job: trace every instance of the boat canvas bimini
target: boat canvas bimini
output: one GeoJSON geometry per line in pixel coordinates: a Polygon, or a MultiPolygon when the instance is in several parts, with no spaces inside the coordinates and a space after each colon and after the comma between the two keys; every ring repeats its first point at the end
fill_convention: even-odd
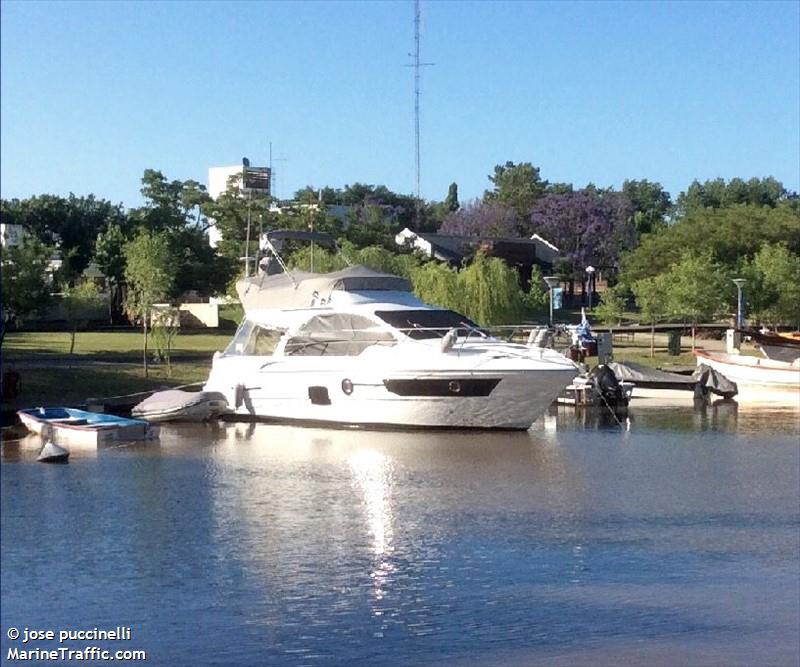
{"type": "Polygon", "coordinates": [[[157,436],[159,430],[145,421],[125,418],[107,414],[62,407],[35,408],[21,410],[16,413],[25,427],[30,431],[58,445],[68,446],[101,446],[126,441],[146,440],[157,436]]]}
{"type": "Polygon", "coordinates": [[[205,390],[221,392],[236,413],[264,419],[366,426],[528,429],[578,373],[577,365],[556,351],[500,341],[460,314],[422,302],[412,294],[409,280],[356,265],[327,275],[288,270],[273,244],[277,239],[301,239],[336,246],[330,235],[308,232],[268,232],[262,240],[272,255],[267,270],[236,284],[246,317],[225,352],[216,353],[205,390]]]}

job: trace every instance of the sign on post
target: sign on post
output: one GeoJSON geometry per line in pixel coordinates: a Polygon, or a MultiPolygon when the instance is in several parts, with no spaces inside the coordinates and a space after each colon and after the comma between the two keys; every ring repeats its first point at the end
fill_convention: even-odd
{"type": "Polygon", "coordinates": [[[563,288],[559,287],[552,288],[553,310],[562,309],[562,296],[563,288]]]}

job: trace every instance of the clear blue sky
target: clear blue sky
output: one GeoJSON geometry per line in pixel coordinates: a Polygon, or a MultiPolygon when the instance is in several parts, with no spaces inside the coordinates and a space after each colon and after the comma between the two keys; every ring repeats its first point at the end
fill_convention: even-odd
{"type": "MultiPolygon", "coordinates": [[[[44,193],[94,195],[130,206],[140,205],[139,182],[144,168],[160,169],[168,178],[207,181],[207,167],[235,164],[245,155],[256,165],[268,163],[268,142],[272,140],[277,195],[284,198],[305,185],[342,187],[360,180],[409,194],[414,192],[413,70],[407,67],[413,47],[413,1],[391,2],[1,2],[0,187],[4,199],[44,193]]],[[[422,196],[443,200],[450,182],[457,181],[461,200],[481,196],[496,163],[531,161],[548,180],[619,187],[626,178],[660,181],[674,196],[694,179],[773,176],[800,191],[800,6],[799,2],[422,2],[422,59],[436,64],[422,70],[422,196]]]]}

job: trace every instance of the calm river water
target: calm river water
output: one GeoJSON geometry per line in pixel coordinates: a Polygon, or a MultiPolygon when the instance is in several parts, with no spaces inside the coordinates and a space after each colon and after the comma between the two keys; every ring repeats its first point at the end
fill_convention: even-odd
{"type": "Polygon", "coordinates": [[[58,640],[23,643],[7,639],[10,627],[60,630],[131,627],[130,641],[73,641],[60,646],[146,650],[148,665],[760,665],[797,665],[800,660],[800,413],[738,408],[734,404],[695,412],[691,407],[632,410],[632,420],[621,429],[563,409],[524,433],[409,433],[308,429],[261,424],[163,427],[160,443],[74,454],[68,465],[38,465],[33,438],[2,445],[2,661],[4,665],[10,648],[58,648],[58,640]]]}

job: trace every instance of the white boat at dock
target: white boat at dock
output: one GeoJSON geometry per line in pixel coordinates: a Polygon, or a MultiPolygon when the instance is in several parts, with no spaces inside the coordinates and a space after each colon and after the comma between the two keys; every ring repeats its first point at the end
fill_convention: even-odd
{"type": "Polygon", "coordinates": [[[553,350],[497,340],[461,314],[424,303],[412,294],[409,280],[356,265],[327,275],[289,270],[272,243],[286,238],[335,245],[330,235],[306,232],[268,232],[261,240],[272,254],[267,270],[236,285],[246,317],[226,351],[216,354],[204,390],[221,392],[237,414],[272,420],[366,426],[528,429],[578,373],[576,364],[553,350]]]}
{"type": "Polygon", "coordinates": [[[748,355],[730,354],[695,350],[695,355],[698,365],[704,364],[721,373],[730,380],[736,383],[738,389],[737,402],[760,402],[781,403],[800,408],[800,359],[790,363],[748,355]]]}

